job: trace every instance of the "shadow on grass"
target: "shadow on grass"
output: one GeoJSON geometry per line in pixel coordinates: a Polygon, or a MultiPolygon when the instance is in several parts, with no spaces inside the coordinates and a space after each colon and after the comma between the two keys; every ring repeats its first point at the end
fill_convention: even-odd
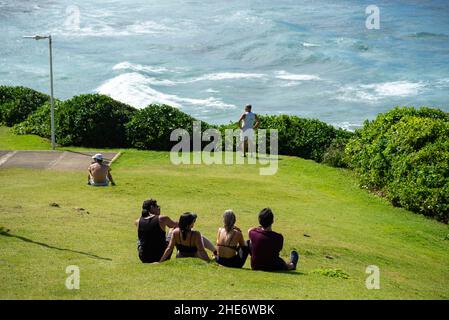
{"type": "MultiPolygon", "coordinates": [[[[303,276],[307,274],[300,271],[296,270],[292,271],[285,270],[271,271],[260,270],[256,270],[256,271],[272,274],[282,274],[294,276],[303,276]]],[[[250,271],[254,271],[250,268],[242,268],[250,271]]]]}
{"type": "Polygon", "coordinates": [[[112,261],[112,259],[108,258],[101,257],[96,255],[84,252],[69,249],[61,248],[53,246],[40,242],[35,241],[22,236],[15,235],[11,234],[9,229],[6,229],[2,227],[0,227],[0,236],[10,237],[15,238],[21,240],[25,242],[31,243],[47,248],[56,250],[63,251],[71,252],[87,256],[91,258],[93,258],[103,260],[112,261]]]}
{"type": "Polygon", "coordinates": [[[219,268],[224,268],[232,270],[236,270],[251,271],[261,272],[269,274],[282,274],[298,276],[303,276],[307,274],[300,271],[294,270],[289,271],[287,270],[267,271],[263,270],[253,270],[249,267],[236,268],[232,268],[220,265],[214,261],[210,263],[212,263],[219,268]]]}

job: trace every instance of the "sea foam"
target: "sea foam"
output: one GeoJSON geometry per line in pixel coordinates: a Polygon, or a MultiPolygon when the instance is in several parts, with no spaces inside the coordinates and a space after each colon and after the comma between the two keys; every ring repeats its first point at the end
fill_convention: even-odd
{"type": "Polygon", "coordinates": [[[395,81],[393,82],[389,82],[360,85],[348,85],[341,88],[337,91],[336,99],[346,101],[353,101],[351,102],[364,101],[373,103],[381,99],[384,99],[390,97],[401,97],[416,96],[425,89],[426,85],[422,82],[395,81]]]}
{"type": "Polygon", "coordinates": [[[150,87],[154,80],[136,72],[132,72],[130,73],[125,73],[108,80],[98,87],[95,91],[99,93],[107,95],[115,99],[139,108],[143,108],[149,104],[155,103],[158,104],[167,104],[179,108],[189,105],[204,108],[223,109],[221,110],[233,109],[237,107],[235,105],[226,103],[219,99],[214,97],[209,97],[201,99],[197,98],[190,98],[180,97],[176,95],[163,93],[150,87]]]}
{"type": "Polygon", "coordinates": [[[292,74],[285,71],[279,71],[277,72],[276,73],[276,77],[277,79],[293,81],[306,81],[317,80],[321,80],[320,76],[305,74],[292,74]]]}

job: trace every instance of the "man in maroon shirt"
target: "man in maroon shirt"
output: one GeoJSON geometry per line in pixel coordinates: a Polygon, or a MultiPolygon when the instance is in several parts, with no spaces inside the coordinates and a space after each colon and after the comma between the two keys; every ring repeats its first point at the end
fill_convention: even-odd
{"type": "Polygon", "coordinates": [[[280,234],[273,231],[271,227],[274,219],[273,214],[270,208],[264,208],[259,214],[259,219],[260,227],[249,229],[248,234],[249,233],[251,257],[251,269],[256,270],[274,271],[277,270],[295,270],[299,257],[298,253],[296,251],[292,251],[290,255],[290,262],[286,263],[283,259],[278,256],[283,247],[283,236],[280,234]]]}

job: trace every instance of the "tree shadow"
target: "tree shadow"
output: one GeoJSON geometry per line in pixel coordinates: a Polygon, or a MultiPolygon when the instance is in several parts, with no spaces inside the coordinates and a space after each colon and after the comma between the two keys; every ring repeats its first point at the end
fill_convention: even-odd
{"type": "Polygon", "coordinates": [[[14,238],[21,240],[25,242],[34,244],[50,249],[75,253],[87,256],[91,258],[93,258],[103,260],[112,261],[112,259],[98,256],[96,255],[80,251],[57,247],[40,242],[35,241],[25,237],[12,234],[11,234],[9,229],[6,229],[2,227],[0,227],[0,236],[2,236],[14,238]]]}

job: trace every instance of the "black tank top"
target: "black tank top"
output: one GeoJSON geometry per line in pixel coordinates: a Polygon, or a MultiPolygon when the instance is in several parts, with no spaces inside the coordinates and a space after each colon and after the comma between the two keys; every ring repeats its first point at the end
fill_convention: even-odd
{"type": "Polygon", "coordinates": [[[167,246],[166,237],[165,231],[162,230],[159,224],[159,216],[154,216],[145,220],[144,216],[140,218],[138,228],[138,237],[140,242],[141,248],[143,255],[147,258],[155,261],[159,261],[165,251],[167,246]]]}
{"type": "Polygon", "coordinates": [[[195,244],[192,245],[193,232],[191,231],[187,232],[190,236],[189,245],[185,245],[181,244],[181,239],[182,235],[180,231],[179,236],[179,242],[176,246],[179,255],[183,257],[193,257],[195,256],[198,249],[197,248],[195,244]]]}

